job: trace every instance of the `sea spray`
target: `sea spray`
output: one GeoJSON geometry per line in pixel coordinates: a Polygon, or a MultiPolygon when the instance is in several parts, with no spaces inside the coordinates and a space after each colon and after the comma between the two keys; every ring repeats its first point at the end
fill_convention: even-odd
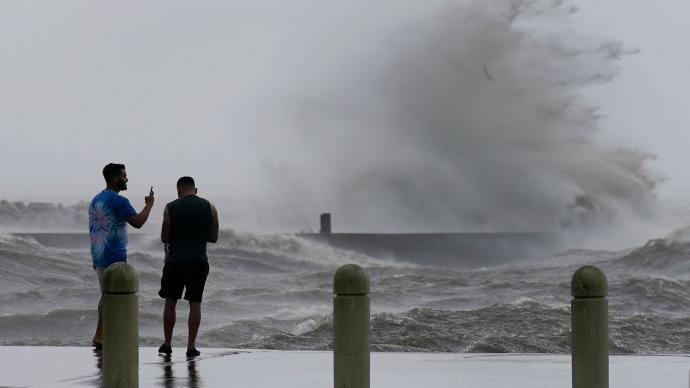
{"type": "Polygon", "coordinates": [[[276,151],[275,159],[285,158],[279,166],[268,163],[265,170],[279,196],[263,204],[278,217],[295,217],[298,210],[328,209],[334,216],[334,227],[354,231],[421,232],[462,231],[474,232],[521,231],[564,232],[576,247],[588,246],[588,239],[597,238],[597,244],[622,246],[649,235],[648,225],[656,209],[655,189],[663,180],[647,166],[654,154],[625,147],[608,148],[597,143],[601,112],[583,97],[583,88],[610,81],[617,73],[619,59],[632,52],[620,42],[585,35],[575,30],[571,18],[574,8],[566,1],[505,1],[458,2],[401,28],[380,41],[376,57],[343,64],[344,70],[326,78],[313,79],[290,96],[296,112],[277,124],[284,129],[268,142],[291,144],[299,140],[300,148],[311,152],[276,151]]]}

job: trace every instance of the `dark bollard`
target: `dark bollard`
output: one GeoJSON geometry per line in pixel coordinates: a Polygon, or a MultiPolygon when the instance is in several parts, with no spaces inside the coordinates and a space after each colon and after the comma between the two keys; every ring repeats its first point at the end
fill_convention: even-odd
{"type": "Polygon", "coordinates": [[[334,275],[334,295],[333,331],[334,339],[333,347],[334,355],[334,388],[370,388],[370,355],[369,348],[370,314],[369,279],[365,271],[359,266],[355,264],[348,264],[339,268],[334,275]]]}
{"type": "Polygon", "coordinates": [[[571,282],[571,293],[573,297],[571,304],[572,328],[572,388],[608,388],[609,384],[608,345],[608,303],[606,298],[608,287],[606,277],[602,271],[593,266],[585,266],[578,269],[573,275],[571,282]]]}
{"type": "Polygon", "coordinates": [[[103,388],[138,388],[138,382],[138,298],[136,294],[138,290],[138,275],[134,268],[125,262],[119,262],[111,265],[104,271],[103,278],[102,314],[103,336],[102,364],[103,374],[103,388]]]}

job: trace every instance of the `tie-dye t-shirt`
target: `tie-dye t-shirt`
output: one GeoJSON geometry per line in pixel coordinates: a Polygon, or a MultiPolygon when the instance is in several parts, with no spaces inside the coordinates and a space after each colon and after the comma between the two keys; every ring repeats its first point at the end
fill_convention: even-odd
{"type": "Polygon", "coordinates": [[[104,190],[95,196],[91,202],[89,209],[89,226],[93,267],[107,267],[113,263],[127,260],[127,235],[125,225],[126,220],[137,213],[130,203],[128,199],[110,190],[104,190]]]}

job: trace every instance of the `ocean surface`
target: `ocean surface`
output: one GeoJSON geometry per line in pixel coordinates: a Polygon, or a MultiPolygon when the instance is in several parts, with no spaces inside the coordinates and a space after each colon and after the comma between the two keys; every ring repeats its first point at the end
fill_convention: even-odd
{"type": "MultiPolygon", "coordinates": [[[[596,265],[606,273],[609,283],[610,327],[610,351],[614,353],[690,353],[690,241],[655,239],[641,246],[619,251],[568,250],[496,265],[476,266],[476,261],[459,251],[451,259],[408,262],[390,256],[374,257],[298,235],[286,234],[262,235],[223,229],[218,244],[209,244],[210,272],[202,306],[203,318],[198,340],[198,347],[252,348],[290,350],[327,350],[331,348],[332,277],[337,267],[351,262],[363,266],[370,276],[372,317],[371,347],[373,351],[499,353],[568,353],[570,338],[570,277],[581,265],[596,265]]],[[[0,234],[0,345],[89,345],[95,326],[100,291],[83,234],[61,234],[60,243],[46,243],[28,235],[0,234]]],[[[156,346],[162,343],[162,320],[163,302],[157,295],[163,263],[162,245],[156,235],[130,235],[129,261],[140,273],[140,333],[142,346],[156,346]]],[[[180,301],[173,346],[185,345],[187,305],[180,301]]]]}

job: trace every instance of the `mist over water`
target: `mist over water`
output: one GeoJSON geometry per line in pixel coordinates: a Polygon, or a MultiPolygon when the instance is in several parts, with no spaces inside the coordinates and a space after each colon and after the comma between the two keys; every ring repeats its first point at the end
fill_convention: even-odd
{"type": "Polygon", "coordinates": [[[339,74],[310,80],[310,90],[297,90],[292,98],[293,109],[279,125],[293,140],[277,135],[277,140],[299,148],[277,153],[284,163],[265,165],[266,175],[274,181],[280,197],[266,201],[276,203],[275,215],[295,220],[303,213],[312,218],[317,211],[333,211],[335,225],[353,231],[531,231],[566,232],[578,243],[585,243],[583,234],[617,231],[628,238],[649,238],[651,220],[657,208],[654,190],[663,180],[646,166],[654,154],[624,148],[606,148],[597,143],[600,112],[581,95],[585,88],[611,80],[616,76],[618,61],[627,53],[622,43],[578,34],[569,21],[574,10],[565,2],[541,1],[491,1],[450,4],[386,37],[375,52],[364,51],[364,57],[339,74]]]}
{"type": "Polygon", "coordinates": [[[8,39],[7,78],[0,127],[14,130],[8,149],[29,144],[33,154],[61,161],[37,178],[33,164],[24,162],[27,154],[8,154],[5,173],[19,183],[0,192],[0,200],[76,203],[89,200],[103,186],[99,170],[109,161],[126,163],[131,181],[126,195],[138,209],[151,184],[156,188],[155,222],[159,222],[163,203],[175,197],[174,181],[182,175],[194,175],[202,194],[217,204],[224,226],[260,232],[318,230],[317,213],[333,212],[334,231],[377,232],[527,231],[564,232],[575,246],[631,246],[669,231],[658,231],[659,204],[654,195],[662,180],[648,166],[653,154],[600,142],[600,115],[605,115],[584,96],[586,92],[615,78],[622,58],[631,52],[623,43],[585,34],[570,1],[461,1],[328,3],[300,0],[287,5],[272,1],[251,4],[216,1],[195,5],[173,1],[162,15],[160,5],[144,3],[122,9],[111,2],[98,9],[77,4],[56,6],[38,14],[30,5],[15,6],[3,26],[7,36],[22,36],[21,40],[8,39]],[[105,133],[118,134],[112,141],[100,141],[105,133]],[[46,31],[40,26],[61,26],[46,31]]]}
{"type": "MultiPolygon", "coordinates": [[[[343,263],[359,263],[368,273],[372,282],[372,349],[382,351],[569,352],[569,277],[581,265],[598,265],[607,274],[610,286],[611,352],[688,353],[688,312],[690,312],[690,229],[679,229],[667,239],[650,240],[665,235],[663,206],[654,194],[664,179],[647,167],[655,155],[649,152],[599,143],[601,113],[583,94],[588,89],[615,79],[620,60],[631,52],[621,43],[580,33],[571,22],[576,10],[564,1],[458,1],[373,30],[370,8],[348,14],[338,25],[315,1],[303,1],[337,24],[332,30],[314,21],[313,27],[289,36],[306,42],[289,41],[277,49],[273,30],[241,48],[244,37],[228,42],[228,13],[242,13],[237,4],[208,2],[205,7],[176,2],[167,19],[150,3],[140,5],[134,25],[123,10],[122,25],[110,24],[109,11],[90,19],[86,31],[118,36],[117,50],[94,38],[100,54],[76,67],[57,57],[57,86],[44,94],[60,96],[68,84],[73,99],[55,99],[51,114],[34,115],[26,102],[42,98],[43,94],[5,101],[31,120],[15,128],[45,127],[45,121],[74,135],[94,126],[106,134],[128,128],[109,152],[100,147],[83,147],[78,165],[89,164],[94,189],[77,188],[80,198],[64,205],[10,197],[0,202],[0,345],[89,345],[96,318],[98,291],[85,234],[57,236],[71,243],[68,247],[44,245],[30,236],[7,235],[6,232],[59,230],[87,232],[86,203],[101,188],[100,167],[113,156],[124,159],[132,183],[125,194],[139,210],[149,184],[155,184],[157,201],[147,227],[150,234],[130,239],[128,260],[139,271],[141,344],[154,347],[160,344],[163,301],[157,295],[164,256],[157,236],[163,204],[175,196],[174,182],[182,173],[196,176],[201,194],[217,204],[223,225],[219,242],[209,247],[211,271],[204,296],[204,318],[198,344],[216,348],[331,349],[332,274],[343,263]],[[569,246],[580,248],[498,266],[475,267],[475,259],[461,249],[449,253],[447,262],[431,256],[426,262],[411,263],[390,255],[371,256],[291,234],[259,234],[252,231],[316,230],[318,212],[333,212],[334,232],[554,232],[564,236],[569,246]],[[84,106],[77,103],[84,96],[100,95],[113,79],[119,86],[84,106]],[[123,58],[138,58],[123,72],[107,67],[123,58]],[[185,23],[191,15],[206,23],[203,29],[185,23]],[[589,247],[613,247],[626,250],[585,250],[589,247]],[[202,157],[187,149],[190,145],[205,151],[202,157]],[[144,33],[156,19],[155,34],[144,33]],[[191,127],[199,142],[188,141],[191,127]]],[[[89,52],[91,41],[64,38],[84,35],[78,25],[62,38],[69,48],[47,37],[55,52],[89,52]]],[[[184,344],[186,305],[181,302],[174,344],[184,344]]],[[[33,60],[37,76],[31,80],[44,91],[46,78],[40,77],[41,62],[33,60]]],[[[688,208],[678,208],[668,230],[682,223],[688,208]]],[[[86,174],[84,171],[65,168],[71,178],[86,174]]],[[[290,32],[284,19],[275,31],[290,32]]],[[[301,13],[283,4],[281,11],[301,13]]],[[[20,132],[33,142],[31,130],[20,132]]]]}

